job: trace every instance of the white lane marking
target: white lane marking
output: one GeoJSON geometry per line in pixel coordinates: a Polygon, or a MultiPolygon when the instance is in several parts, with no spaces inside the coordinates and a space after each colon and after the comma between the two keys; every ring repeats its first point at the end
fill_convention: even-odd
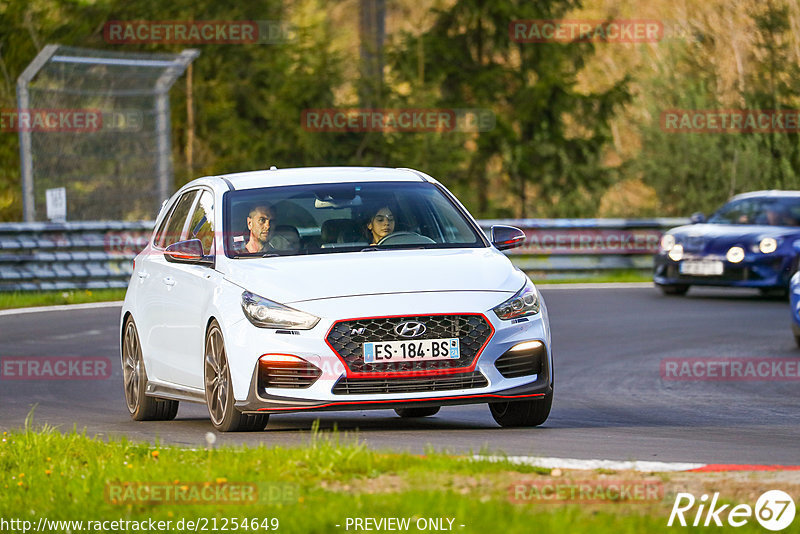
{"type": "Polygon", "coordinates": [[[651,282],[608,283],[577,283],[573,284],[567,283],[540,283],[536,284],[536,280],[534,278],[533,281],[536,285],[537,289],[545,291],[552,289],[557,290],[586,289],[636,289],[647,288],[656,289],[655,285],[651,282]]]}
{"type": "Polygon", "coordinates": [[[579,459],[520,456],[489,456],[473,455],[472,460],[495,462],[506,461],[519,465],[528,465],[537,467],[582,470],[606,469],[618,471],[627,470],[645,472],[657,472],[686,471],[692,469],[698,469],[708,464],[696,463],[662,462],[650,461],[623,461],[592,459],[587,460],[579,459]]]}
{"type": "Polygon", "coordinates": [[[45,306],[0,310],[0,316],[6,316],[11,315],[33,313],[40,312],[63,311],[87,309],[96,309],[110,307],[121,307],[124,301],[110,301],[108,302],[102,302],[78,304],[45,306]]]}

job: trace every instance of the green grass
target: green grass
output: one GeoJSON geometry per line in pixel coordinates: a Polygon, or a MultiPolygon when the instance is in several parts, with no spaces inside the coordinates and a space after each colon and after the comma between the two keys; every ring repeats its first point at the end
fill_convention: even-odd
{"type": "MultiPolygon", "coordinates": [[[[0,518],[18,518],[38,522],[42,516],[50,520],[170,520],[217,519],[219,525],[225,518],[278,518],[281,532],[292,533],[343,532],[347,517],[413,517],[409,532],[418,532],[413,522],[418,518],[454,518],[454,532],[549,533],[614,533],[669,532],[666,523],[672,500],[645,504],[606,503],[598,505],[513,503],[508,500],[508,485],[517,480],[544,478],[550,470],[512,465],[508,463],[478,462],[431,451],[423,456],[375,451],[354,440],[334,434],[324,437],[313,428],[306,446],[295,447],[269,446],[270,432],[263,433],[263,446],[249,448],[244,446],[193,450],[119,440],[102,441],[74,431],[66,435],[47,427],[35,431],[28,428],[2,434],[0,444],[0,518]],[[261,492],[257,503],[231,504],[212,502],[201,504],[114,504],[106,492],[108,484],[159,483],[181,486],[202,482],[235,484],[256,483],[261,492]],[[276,488],[281,498],[270,498],[263,488],[276,488]]],[[[756,531],[749,525],[736,531],[756,531]]]]}
{"type": "Polygon", "coordinates": [[[648,282],[652,283],[653,279],[651,272],[646,274],[640,271],[634,270],[622,270],[616,271],[597,273],[590,273],[583,277],[551,278],[542,278],[541,273],[527,272],[532,280],[538,285],[573,283],[618,283],[641,282],[648,282]]]}
{"type": "Polygon", "coordinates": [[[36,292],[0,292],[0,309],[7,309],[40,306],[101,302],[123,300],[125,295],[125,289],[110,289],[82,290],[75,290],[36,292]]]}

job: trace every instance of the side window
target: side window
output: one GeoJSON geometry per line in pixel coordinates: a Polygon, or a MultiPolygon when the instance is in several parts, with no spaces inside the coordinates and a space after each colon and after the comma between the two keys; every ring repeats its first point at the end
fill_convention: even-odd
{"type": "Polygon", "coordinates": [[[156,245],[161,248],[165,247],[181,240],[181,233],[192,205],[197,194],[197,191],[189,191],[180,197],[170,215],[166,224],[163,229],[157,237],[156,245]]]}
{"type": "Polygon", "coordinates": [[[214,240],[213,211],[214,198],[211,192],[204,190],[201,195],[191,218],[186,239],[200,239],[203,245],[205,255],[211,255],[213,251],[214,240]]]}

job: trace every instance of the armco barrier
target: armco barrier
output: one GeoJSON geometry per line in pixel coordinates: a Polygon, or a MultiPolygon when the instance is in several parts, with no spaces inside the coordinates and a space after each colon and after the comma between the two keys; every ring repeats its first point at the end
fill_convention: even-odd
{"type": "Polygon", "coordinates": [[[132,258],[146,243],[152,231],[153,222],[84,221],[68,223],[0,223],[0,291],[19,291],[115,288],[125,288],[132,271],[132,258]]]}
{"type": "MultiPolygon", "coordinates": [[[[62,223],[0,223],[0,291],[68,290],[73,289],[125,288],[131,274],[133,257],[146,243],[152,231],[153,221],[124,222],[116,221],[86,221],[62,223]]],[[[686,219],[625,220],[621,219],[527,219],[523,220],[484,220],[479,222],[487,233],[493,224],[505,224],[519,227],[525,231],[527,238],[524,246],[507,252],[514,264],[541,277],[553,278],[587,275],[594,272],[619,269],[651,270],[652,256],[657,249],[661,234],[667,228],[687,223],[686,219]]]]}
{"type": "Polygon", "coordinates": [[[516,226],[526,233],[525,245],[507,252],[515,265],[537,278],[588,278],[599,272],[613,270],[634,270],[649,274],[653,267],[653,255],[658,251],[661,235],[669,228],[690,223],[688,218],[657,218],[653,219],[515,219],[479,221],[487,235],[491,226],[498,224],[516,226]]]}

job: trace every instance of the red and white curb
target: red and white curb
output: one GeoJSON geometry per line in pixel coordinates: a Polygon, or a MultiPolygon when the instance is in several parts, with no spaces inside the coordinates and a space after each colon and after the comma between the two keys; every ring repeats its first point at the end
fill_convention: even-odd
{"type": "Polygon", "coordinates": [[[800,465],[765,465],[743,464],[715,464],[693,463],[646,461],[624,461],[593,459],[576,459],[526,456],[489,456],[475,455],[471,458],[476,461],[501,462],[507,462],[518,465],[525,465],[552,469],[591,470],[603,469],[617,471],[660,472],[713,472],[736,471],[795,471],[800,470],[800,465]]]}

